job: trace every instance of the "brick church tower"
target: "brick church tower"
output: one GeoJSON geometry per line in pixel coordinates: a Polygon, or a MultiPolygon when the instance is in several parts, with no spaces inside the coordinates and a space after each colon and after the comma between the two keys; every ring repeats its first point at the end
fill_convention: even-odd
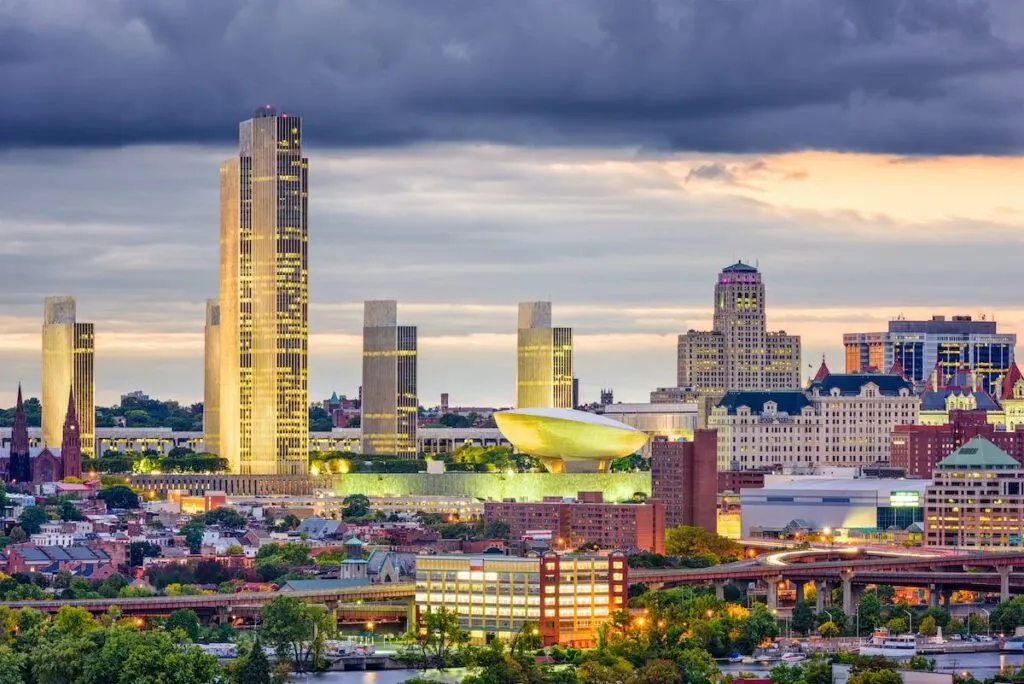
{"type": "Polygon", "coordinates": [[[9,477],[10,481],[18,483],[32,482],[32,474],[29,440],[21,387],[19,383],[15,415],[13,423],[10,447],[9,477]]]}
{"type": "Polygon", "coordinates": [[[80,428],[75,407],[74,393],[73,388],[70,393],[68,407],[63,427],[63,432],[61,448],[61,458],[63,469],[63,474],[65,478],[69,477],[82,478],[80,428]]]}

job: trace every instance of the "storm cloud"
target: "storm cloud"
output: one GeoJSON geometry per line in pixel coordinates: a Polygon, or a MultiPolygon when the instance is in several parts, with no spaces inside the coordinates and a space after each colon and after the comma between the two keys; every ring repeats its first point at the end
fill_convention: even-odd
{"type": "Polygon", "coordinates": [[[618,146],[715,152],[771,152],[807,148],[911,154],[1011,154],[1024,146],[1024,58],[1020,45],[1020,3],[949,0],[525,0],[490,2],[463,0],[340,2],[333,0],[93,0],[6,1],[0,7],[0,90],[5,104],[0,146],[114,146],[143,143],[231,143],[237,121],[266,101],[306,117],[307,138],[317,146],[372,147],[415,143],[482,141],[516,145],[618,146]]]}

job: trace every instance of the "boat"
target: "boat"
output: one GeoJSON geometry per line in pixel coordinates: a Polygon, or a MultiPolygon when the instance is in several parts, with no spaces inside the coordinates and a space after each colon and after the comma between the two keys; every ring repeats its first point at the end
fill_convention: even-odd
{"type": "Polygon", "coordinates": [[[802,653],[791,652],[785,654],[781,657],[781,661],[785,663],[790,663],[799,662],[807,659],[807,656],[802,653]]]}
{"type": "Polygon", "coordinates": [[[881,656],[894,659],[908,659],[917,654],[917,637],[911,634],[895,636],[891,635],[887,629],[876,629],[870,640],[860,647],[859,654],[863,656],[881,656]]]}
{"type": "Polygon", "coordinates": [[[741,654],[737,652],[732,652],[728,657],[728,663],[740,663],[744,662],[744,658],[741,654]]]}
{"type": "Polygon", "coordinates": [[[1020,635],[1007,638],[1002,643],[1000,650],[1014,652],[1024,652],[1024,635],[1020,635]]]}

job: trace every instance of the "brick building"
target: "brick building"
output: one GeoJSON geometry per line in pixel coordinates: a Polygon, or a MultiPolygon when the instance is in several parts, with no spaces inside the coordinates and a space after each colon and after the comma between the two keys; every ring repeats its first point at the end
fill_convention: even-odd
{"type": "Polygon", "coordinates": [[[718,493],[739,493],[741,489],[759,489],[764,487],[765,475],[773,472],[768,469],[750,469],[746,470],[735,470],[721,471],[717,473],[718,493]]]}
{"type": "Polygon", "coordinates": [[[660,553],[664,553],[665,509],[664,503],[654,498],[645,504],[621,504],[604,502],[601,492],[580,492],[574,501],[549,496],[540,502],[516,502],[512,501],[486,502],[484,506],[485,523],[498,520],[506,522],[510,527],[510,540],[521,540],[529,531],[551,531],[553,545],[559,550],[575,548],[587,543],[593,543],[604,549],[636,549],[660,553]]]}
{"type": "Polygon", "coordinates": [[[891,466],[905,469],[908,477],[930,478],[938,463],[975,437],[983,437],[1018,461],[1024,464],[1024,425],[1011,432],[1005,431],[989,423],[986,412],[977,410],[950,411],[950,423],[941,425],[901,425],[894,427],[891,436],[891,466]]]}
{"type": "Polygon", "coordinates": [[[717,532],[718,475],[717,470],[717,430],[700,429],[695,431],[693,442],[671,441],[656,438],[652,445],[652,498],[663,502],[665,509],[665,523],[669,528],[683,525],[700,527],[710,532],[717,532]]]}

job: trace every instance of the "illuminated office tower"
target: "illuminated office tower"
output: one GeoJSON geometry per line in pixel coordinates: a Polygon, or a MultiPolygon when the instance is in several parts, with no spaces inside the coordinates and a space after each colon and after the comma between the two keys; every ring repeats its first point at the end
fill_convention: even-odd
{"type": "Polygon", "coordinates": [[[42,438],[45,446],[58,447],[62,444],[69,394],[73,392],[79,426],[82,457],[95,457],[94,352],[94,324],[76,322],[76,302],[72,296],[46,297],[44,304],[44,321],[42,329],[42,438]]]}
{"type": "Polygon", "coordinates": [[[220,383],[220,456],[227,459],[233,472],[244,474],[304,474],[308,472],[308,160],[301,155],[301,118],[280,114],[267,105],[239,125],[239,154],[221,166],[220,383]]]}
{"type": "Polygon", "coordinates": [[[552,328],[552,302],[520,302],[519,307],[517,350],[516,408],[573,408],[572,329],[566,327],[552,328]]]}
{"type": "Polygon", "coordinates": [[[416,431],[418,411],[417,388],[417,330],[415,326],[398,326],[397,321],[397,304],[393,299],[364,302],[362,399],[361,412],[362,452],[368,454],[396,455],[413,459],[417,453],[416,431]]]}
{"type": "Polygon", "coordinates": [[[204,395],[203,426],[204,452],[220,455],[220,394],[221,390],[220,375],[221,360],[220,355],[220,307],[217,299],[209,299],[206,304],[206,317],[204,335],[204,395]]]}

